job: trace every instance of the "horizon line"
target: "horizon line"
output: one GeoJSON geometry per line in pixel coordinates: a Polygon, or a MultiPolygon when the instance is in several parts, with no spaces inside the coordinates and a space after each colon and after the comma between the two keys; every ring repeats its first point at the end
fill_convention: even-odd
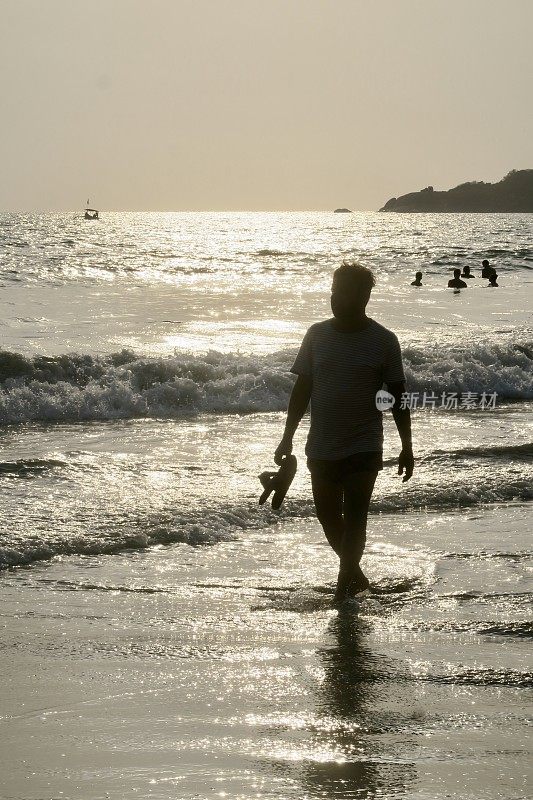
{"type": "MultiPolygon", "coordinates": [[[[334,209],[325,208],[297,209],[181,209],[133,209],[109,208],[99,207],[97,211],[107,213],[363,213],[374,212],[378,213],[380,209],[370,208],[361,208],[357,209],[353,208],[346,212],[338,212],[334,209]]],[[[0,213],[74,213],[78,214],[83,213],[85,207],[81,208],[59,209],[44,209],[40,208],[26,209],[0,209],[0,213]]]]}

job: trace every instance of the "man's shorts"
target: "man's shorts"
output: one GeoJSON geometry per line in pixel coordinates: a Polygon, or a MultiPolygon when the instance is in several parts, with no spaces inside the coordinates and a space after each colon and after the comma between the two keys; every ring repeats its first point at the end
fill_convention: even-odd
{"type": "Polygon", "coordinates": [[[319,477],[334,483],[342,483],[345,478],[354,473],[363,472],[376,472],[383,469],[383,455],[382,451],[367,452],[357,453],[341,459],[333,460],[326,460],[307,458],[307,464],[312,476],[319,477]]]}

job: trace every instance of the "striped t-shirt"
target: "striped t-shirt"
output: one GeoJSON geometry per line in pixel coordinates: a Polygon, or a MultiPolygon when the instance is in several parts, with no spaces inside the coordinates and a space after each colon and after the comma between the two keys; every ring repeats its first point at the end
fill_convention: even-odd
{"type": "Polygon", "coordinates": [[[311,409],[311,423],[305,450],[308,457],[327,460],[341,459],[356,453],[383,450],[382,412],[377,409],[375,401],[376,392],[386,383],[402,382],[404,378],[400,346],[395,334],[372,319],[364,329],[353,332],[343,332],[336,329],[331,319],[311,325],[305,336],[290,372],[312,378],[311,409]]]}

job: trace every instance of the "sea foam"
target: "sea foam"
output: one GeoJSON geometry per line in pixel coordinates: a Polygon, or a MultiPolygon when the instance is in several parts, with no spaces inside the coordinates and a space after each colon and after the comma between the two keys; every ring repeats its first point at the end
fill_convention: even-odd
{"type": "MultiPolygon", "coordinates": [[[[38,356],[30,358],[8,351],[0,351],[0,424],[22,423],[35,420],[66,421],[103,420],[123,418],[174,418],[202,413],[228,414],[284,411],[295,377],[288,372],[296,351],[287,350],[265,356],[212,352],[202,355],[178,354],[168,357],[142,357],[128,350],[106,356],[96,356],[71,353],[54,357],[38,356]]],[[[533,342],[501,344],[479,344],[468,349],[457,347],[404,348],[404,362],[409,391],[497,393],[500,399],[533,399],[533,342]]]]}
{"type": "MultiPolygon", "coordinates": [[[[4,536],[0,551],[0,570],[33,563],[64,555],[95,555],[110,554],[127,550],[143,550],[158,545],[185,544],[191,546],[213,545],[243,536],[252,531],[270,527],[289,519],[307,519],[316,516],[312,498],[288,497],[279,512],[273,511],[268,504],[261,507],[252,501],[231,504],[205,505],[180,511],[167,510],[159,515],[136,516],[130,520],[120,514],[116,520],[91,528],[84,525],[75,535],[69,527],[62,533],[61,528],[34,530],[31,537],[15,532],[4,536]]],[[[451,511],[497,503],[533,501],[533,484],[531,470],[524,469],[520,478],[511,473],[488,475],[483,483],[465,487],[456,482],[441,486],[434,484],[409,485],[402,491],[374,495],[370,507],[370,514],[393,514],[404,511],[451,511]]]]}

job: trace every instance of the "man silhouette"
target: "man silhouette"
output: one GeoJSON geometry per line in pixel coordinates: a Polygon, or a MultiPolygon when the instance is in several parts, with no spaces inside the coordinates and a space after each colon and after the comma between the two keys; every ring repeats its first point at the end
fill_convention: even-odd
{"type": "Polygon", "coordinates": [[[463,278],[474,278],[475,276],[471,274],[469,265],[465,265],[463,268],[463,271],[460,277],[463,278]]]}
{"type": "Polygon", "coordinates": [[[415,280],[409,285],[414,286],[422,286],[422,273],[423,272],[419,271],[415,273],[415,280]]]}
{"type": "Polygon", "coordinates": [[[409,408],[401,408],[401,398],[405,385],[400,347],[395,334],[367,316],[365,311],[375,280],[370,270],[358,264],[345,263],[334,272],[330,305],[335,317],[314,324],[307,331],[291,371],[298,376],[290,398],[284,435],[273,457],[277,465],[292,452],[294,434],[311,399],[311,423],[306,446],[316,512],[328,542],[339,558],[339,571],[335,596],[336,602],[365,591],[370,584],[359,565],[365,546],[368,508],[378,471],[382,469],[382,451],[383,443],[382,414],[376,406],[376,393],[384,383],[395,400],[393,415],[402,443],[398,471],[405,481],[410,479],[414,467],[409,408]]]}
{"type": "Polygon", "coordinates": [[[454,269],[454,278],[448,281],[448,288],[467,288],[467,283],[461,279],[460,274],[461,276],[461,269],[454,269]]]}

